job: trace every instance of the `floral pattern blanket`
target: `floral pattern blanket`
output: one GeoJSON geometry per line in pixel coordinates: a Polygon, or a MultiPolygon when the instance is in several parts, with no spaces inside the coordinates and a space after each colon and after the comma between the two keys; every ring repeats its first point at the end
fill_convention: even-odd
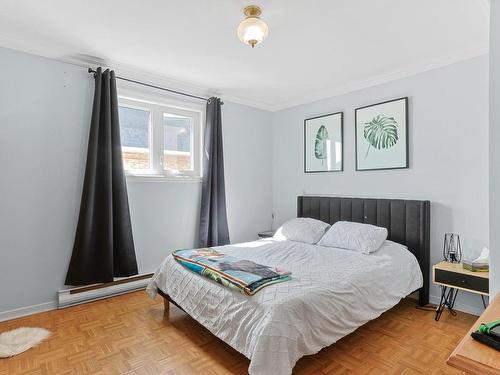
{"type": "Polygon", "coordinates": [[[213,280],[222,285],[240,292],[246,295],[253,295],[266,286],[291,279],[291,273],[279,268],[258,264],[252,261],[238,258],[221,253],[212,248],[202,248],[198,249],[183,249],[174,251],[172,255],[181,265],[198,274],[213,280]]]}

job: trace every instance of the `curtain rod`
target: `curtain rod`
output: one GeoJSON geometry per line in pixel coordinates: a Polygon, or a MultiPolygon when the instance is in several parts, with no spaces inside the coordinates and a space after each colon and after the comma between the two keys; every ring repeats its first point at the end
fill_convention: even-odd
{"type": "MultiPolygon", "coordinates": [[[[117,76],[116,75],[116,79],[118,79],[129,82],[149,87],[161,90],[180,95],[189,97],[206,101],[207,101],[211,98],[207,98],[175,90],[162,87],[150,84],[135,80],[123,77],[117,76]]],[[[96,74],[96,70],[92,69],[93,68],[88,68],[88,72],[96,74]]],[[[221,105],[225,104],[221,100],[221,105]]]]}

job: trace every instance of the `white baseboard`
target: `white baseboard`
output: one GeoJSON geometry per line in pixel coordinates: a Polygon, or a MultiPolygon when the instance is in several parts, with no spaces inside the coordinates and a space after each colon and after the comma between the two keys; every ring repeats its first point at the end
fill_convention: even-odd
{"type": "Polygon", "coordinates": [[[145,289],[152,275],[139,275],[140,280],[135,277],[131,277],[130,281],[125,278],[117,279],[116,285],[104,285],[96,289],[86,290],[88,287],[69,289],[58,291],[58,301],[51,301],[43,303],[14,309],[6,311],[0,312],[0,322],[14,319],[26,316],[61,308],[72,306],[79,304],[107,298],[143,289],[145,289]],[[80,292],[78,289],[85,290],[80,292]]]}
{"type": "MultiPolygon", "coordinates": [[[[469,305],[461,303],[460,301],[456,301],[455,305],[454,306],[454,310],[455,310],[467,313],[478,316],[482,314],[484,311],[483,305],[482,304],[480,295],[477,295],[478,300],[478,304],[474,306],[469,305]]],[[[440,300],[440,296],[429,295],[430,303],[437,304],[435,305],[439,304],[440,300]]]]}
{"type": "MultiPolygon", "coordinates": [[[[484,310],[482,306],[481,298],[478,294],[477,296],[479,299],[477,305],[473,306],[468,305],[462,303],[458,301],[455,303],[454,310],[467,313],[478,316],[482,314],[484,310]]],[[[429,302],[432,304],[438,305],[440,301],[440,296],[430,295],[429,298],[429,302]]],[[[414,299],[418,301],[418,292],[414,292],[406,298],[414,299]]]]}
{"type": "Polygon", "coordinates": [[[53,310],[57,308],[57,301],[52,301],[34,305],[28,306],[6,311],[0,313],[0,322],[14,319],[34,314],[48,311],[53,310]]]}
{"type": "Polygon", "coordinates": [[[64,308],[80,304],[107,298],[140,290],[144,290],[148,284],[152,276],[153,275],[140,275],[128,278],[123,278],[116,282],[116,284],[110,283],[110,285],[106,284],[101,285],[97,284],[92,288],[94,286],[84,287],[79,287],[71,289],[61,290],[58,293],[58,308],[64,308]]]}

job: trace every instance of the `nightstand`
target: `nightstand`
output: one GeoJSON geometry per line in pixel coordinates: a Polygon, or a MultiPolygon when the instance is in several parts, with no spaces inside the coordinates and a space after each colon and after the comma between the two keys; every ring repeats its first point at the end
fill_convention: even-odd
{"type": "Polygon", "coordinates": [[[264,238],[269,238],[274,236],[275,232],[276,231],[270,230],[268,231],[263,231],[258,233],[258,237],[261,239],[264,238]]]}
{"type": "Polygon", "coordinates": [[[484,295],[488,296],[489,290],[489,272],[474,272],[464,269],[461,263],[451,263],[443,261],[433,266],[432,271],[433,279],[433,283],[441,286],[441,295],[440,302],[436,310],[435,321],[439,320],[444,309],[447,307],[451,314],[455,315],[456,313],[453,309],[456,298],[459,290],[471,292],[481,296],[484,308],[486,305],[484,295]]]}

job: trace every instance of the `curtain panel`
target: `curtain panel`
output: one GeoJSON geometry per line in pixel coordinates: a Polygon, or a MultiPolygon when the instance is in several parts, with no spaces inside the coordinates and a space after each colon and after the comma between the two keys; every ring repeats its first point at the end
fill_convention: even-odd
{"type": "Polygon", "coordinates": [[[206,112],[206,123],[203,154],[203,170],[202,193],[200,216],[199,235],[199,248],[205,247],[226,245],[230,242],[227,219],[225,192],[222,130],[221,107],[221,102],[220,98],[212,97],[207,101],[206,112]]]}
{"type": "Polygon", "coordinates": [[[98,69],[95,74],[95,90],[91,120],[84,182],[79,215],[72,256],[66,278],[65,285],[86,285],[113,281],[114,277],[124,277],[138,274],[136,258],[130,218],[127,190],[122,161],[116,80],[114,71],[98,69]]]}

